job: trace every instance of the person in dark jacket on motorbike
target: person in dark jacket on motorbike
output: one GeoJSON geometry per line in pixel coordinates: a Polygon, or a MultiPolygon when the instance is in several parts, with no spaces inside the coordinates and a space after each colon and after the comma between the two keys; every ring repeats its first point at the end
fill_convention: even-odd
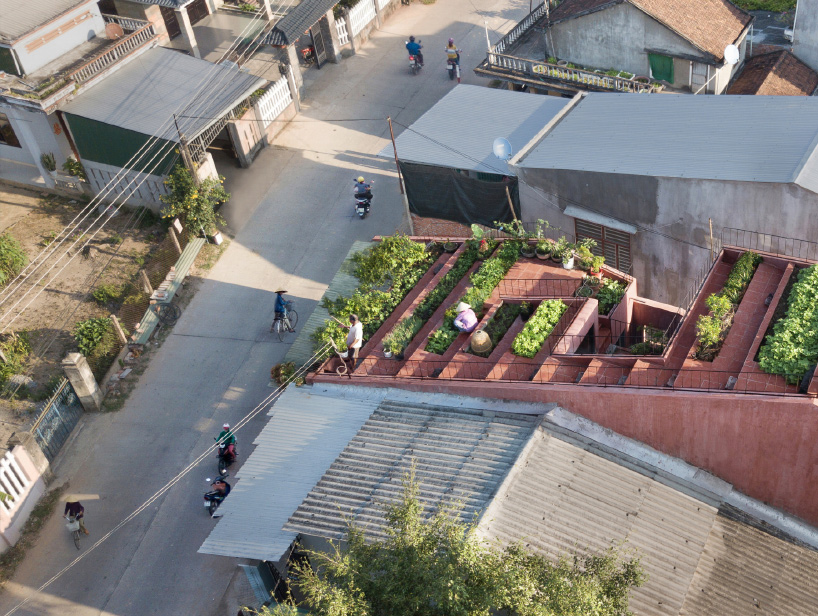
{"type": "Polygon", "coordinates": [[[354,186],[354,193],[356,197],[361,198],[372,199],[371,184],[366,183],[364,176],[359,176],[354,186]]]}
{"type": "Polygon", "coordinates": [[[406,45],[406,49],[408,50],[409,54],[415,56],[417,59],[418,63],[422,68],[423,64],[423,56],[421,50],[423,46],[416,42],[414,36],[410,36],[409,41],[406,45]]]}

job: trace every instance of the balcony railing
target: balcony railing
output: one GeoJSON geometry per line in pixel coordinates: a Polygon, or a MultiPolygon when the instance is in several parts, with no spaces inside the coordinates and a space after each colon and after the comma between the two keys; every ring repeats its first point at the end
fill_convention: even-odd
{"type": "Polygon", "coordinates": [[[89,80],[134,51],[150,42],[157,36],[152,23],[134,19],[120,18],[113,16],[105,16],[106,20],[112,23],[120,23],[125,30],[141,25],[139,27],[120,39],[113,45],[109,47],[66,75],[65,79],[81,84],[89,80]]]}
{"type": "Polygon", "coordinates": [[[494,52],[502,54],[515,42],[522,36],[541,18],[548,13],[548,4],[554,5],[557,3],[553,0],[548,0],[537,7],[522,20],[493,47],[494,52]]]}
{"type": "Polygon", "coordinates": [[[584,88],[615,91],[631,93],[649,93],[657,90],[652,83],[647,83],[591,71],[552,64],[543,61],[531,60],[489,51],[486,60],[477,68],[484,71],[491,69],[519,74],[536,80],[550,79],[574,85],[579,88],[584,88]]]}
{"type": "Polygon", "coordinates": [[[144,20],[107,14],[101,14],[106,23],[114,23],[120,25],[125,33],[134,32],[143,28],[148,22],[144,20]]]}

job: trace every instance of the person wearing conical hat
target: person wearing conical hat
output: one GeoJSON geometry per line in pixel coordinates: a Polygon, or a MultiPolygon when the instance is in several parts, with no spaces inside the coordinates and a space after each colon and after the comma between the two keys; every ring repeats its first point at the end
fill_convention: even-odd
{"type": "Polygon", "coordinates": [[[464,302],[460,302],[456,308],[457,316],[454,321],[454,325],[459,331],[469,333],[475,329],[478,323],[478,321],[475,313],[470,305],[464,302]]]}

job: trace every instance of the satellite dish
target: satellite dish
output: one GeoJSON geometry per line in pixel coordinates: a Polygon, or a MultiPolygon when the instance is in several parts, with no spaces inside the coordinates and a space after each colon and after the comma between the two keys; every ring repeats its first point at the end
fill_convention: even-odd
{"type": "Polygon", "coordinates": [[[507,139],[498,136],[493,143],[493,152],[496,157],[502,160],[507,160],[511,158],[512,154],[512,147],[510,143],[507,139]]]}
{"type": "Polygon", "coordinates": [[[122,37],[124,34],[123,28],[119,24],[115,23],[108,23],[105,27],[105,34],[108,39],[112,40],[116,40],[122,37]]]}
{"type": "Polygon", "coordinates": [[[736,45],[730,44],[725,48],[724,53],[724,58],[726,63],[730,65],[734,65],[738,63],[739,59],[739,50],[736,45]]]}

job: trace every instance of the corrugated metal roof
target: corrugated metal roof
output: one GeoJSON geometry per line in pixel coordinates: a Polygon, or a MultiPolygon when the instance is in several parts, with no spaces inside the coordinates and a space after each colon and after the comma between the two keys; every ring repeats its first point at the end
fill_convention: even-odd
{"type": "Polygon", "coordinates": [[[636,96],[627,94],[589,93],[518,163],[519,168],[563,169],[632,175],[786,183],[794,182],[814,149],[818,138],[818,97],[740,96],[700,96],[669,94],[636,96]],[[775,147],[759,148],[758,143],[774,143],[775,147]]]}
{"type": "MultiPolygon", "coordinates": [[[[328,397],[312,388],[289,387],[269,411],[271,418],[254,442],[255,448],[236,474],[237,480],[229,496],[219,508],[223,516],[200,548],[201,553],[277,561],[288,548],[295,533],[281,530],[284,524],[377,406],[378,402],[354,398],[328,397]]],[[[250,452],[249,445],[242,448],[250,452]]]]}
{"type": "Polygon", "coordinates": [[[719,515],[715,520],[680,614],[687,616],[738,614],[763,614],[767,616],[785,616],[818,614],[818,552],[777,538],[752,526],[719,515]]]}
{"type": "Polygon", "coordinates": [[[190,141],[254,91],[266,83],[264,79],[223,66],[214,64],[168,49],[157,47],[145,52],[77,97],[62,109],[66,112],[147,135],[155,135],[171,141],[179,141],[178,133],[172,121],[174,112],[178,115],[178,122],[181,130],[190,141]]]}
{"type": "Polygon", "coordinates": [[[130,1],[139,3],[147,5],[155,5],[164,6],[170,8],[180,8],[186,6],[195,0],[128,0],[130,1]]]}
{"type": "Polygon", "coordinates": [[[0,42],[11,43],[76,6],[86,3],[89,0],[40,0],[25,2],[21,0],[0,0],[0,42]]]}
{"type": "MultiPolygon", "coordinates": [[[[504,137],[511,143],[513,152],[517,152],[546,124],[569,103],[569,99],[520,93],[469,85],[458,85],[396,138],[396,143],[399,159],[411,162],[498,174],[508,174],[507,163],[493,155],[493,143],[496,138],[504,137]]],[[[391,143],[380,152],[380,156],[394,158],[393,149],[391,143]]]]}
{"type": "Polygon", "coordinates": [[[384,506],[398,500],[402,494],[402,480],[414,461],[416,477],[421,487],[421,499],[430,509],[443,501],[455,500],[463,504],[460,517],[466,521],[488,504],[529,438],[540,416],[434,406],[385,400],[365,423],[291,517],[284,528],[291,531],[331,538],[342,538],[350,519],[371,538],[383,538],[384,506]]]}
{"type": "Polygon", "coordinates": [[[484,536],[506,543],[521,541],[535,552],[553,558],[577,550],[603,550],[624,540],[624,548],[635,548],[648,575],[645,585],[630,592],[630,609],[636,614],[653,616],[679,614],[722,616],[726,614],[812,614],[818,602],[818,553],[723,517],[713,503],[682,482],[676,485],[660,470],[640,461],[614,457],[604,451],[552,432],[546,422],[536,430],[531,443],[488,510],[483,514],[479,529],[484,536]]]}
{"type": "Polygon", "coordinates": [[[296,42],[301,35],[315,24],[321,17],[338,4],[338,0],[302,0],[298,5],[288,11],[286,15],[280,19],[274,28],[264,39],[264,44],[277,45],[288,45],[296,42]]]}

